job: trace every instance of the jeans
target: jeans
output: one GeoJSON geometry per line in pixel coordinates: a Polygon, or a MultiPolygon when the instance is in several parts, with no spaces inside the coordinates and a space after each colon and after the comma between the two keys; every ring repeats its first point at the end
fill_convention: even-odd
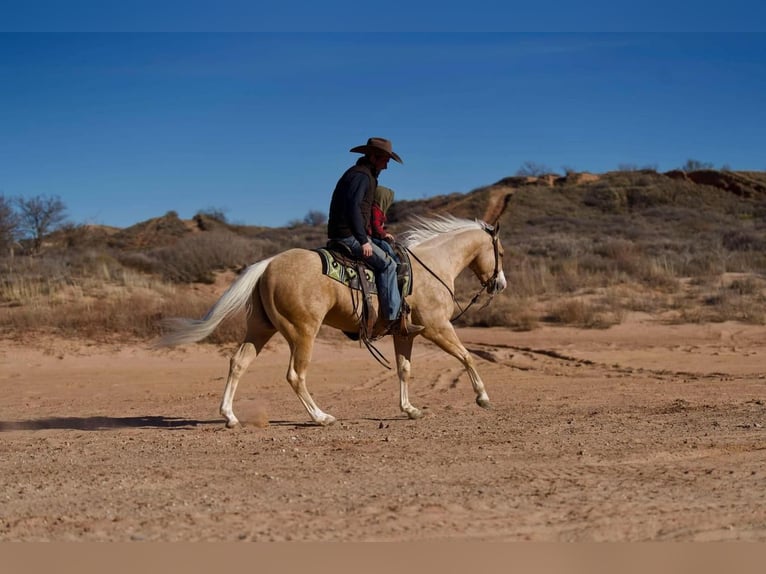
{"type": "Polygon", "coordinates": [[[376,238],[372,238],[373,244],[378,246],[392,258],[396,263],[400,263],[392,245],[387,241],[383,239],[376,238]]]}
{"type": "Polygon", "coordinates": [[[338,239],[350,248],[355,257],[365,261],[374,270],[381,315],[385,315],[388,320],[393,320],[398,317],[401,304],[401,299],[397,283],[397,263],[380,247],[372,242],[373,255],[369,258],[363,259],[361,245],[354,236],[338,239]]]}

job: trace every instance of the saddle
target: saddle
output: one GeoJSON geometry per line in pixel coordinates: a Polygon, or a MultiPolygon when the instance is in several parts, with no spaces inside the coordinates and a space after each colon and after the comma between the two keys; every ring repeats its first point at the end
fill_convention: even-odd
{"type": "MultiPolygon", "coordinates": [[[[368,287],[371,294],[378,294],[373,269],[362,260],[355,257],[346,244],[335,240],[329,240],[325,248],[318,248],[314,250],[319,254],[322,261],[322,270],[323,274],[350,287],[351,289],[363,291],[368,287]],[[367,285],[361,282],[366,281],[367,285]]],[[[412,290],[412,280],[409,251],[394,243],[394,250],[401,262],[397,267],[397,281],[400,292],[403,298],[411,294],[412,290]]]]}
{"type": "MultiPolygon", "coordinates": [[[[374,329],[378,316],[372,304],[372,295],[377,295],[374,272],[364,261],[354,257],[350,249],[343,242],[330,240],[324,248],[318,248],[314,250],[321,256],[323,274],[347,286],[351,289],[360,292],[362,304],[359,310],[360,320],[360,333],[344,333],[353,340],[361,340],[370,347],[369,341],[374,340],[374,329]]],[[[394,245],[394,249],[401,262],[397,267],[397,283],[401,294],[403,307],[402,311],[403,317],[409,310],[404,298],[412,293],[412,278],[409,253],[398,245],[394,245]]]]}

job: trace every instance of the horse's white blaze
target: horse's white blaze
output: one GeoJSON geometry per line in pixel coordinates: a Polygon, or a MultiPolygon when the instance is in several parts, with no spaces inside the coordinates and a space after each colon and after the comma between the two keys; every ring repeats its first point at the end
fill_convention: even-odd
{"type": "Polygon", "coordinates": [[[496,280],[496,285],[495,292],[498,293],[504,290],[507,286],[507,282],[506,278],[502,269],[500,269],[498,276],[496,280]]]}

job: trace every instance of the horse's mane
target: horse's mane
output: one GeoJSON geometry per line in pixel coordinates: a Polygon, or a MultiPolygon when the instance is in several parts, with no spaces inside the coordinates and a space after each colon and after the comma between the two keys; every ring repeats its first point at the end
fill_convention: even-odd
{"type": "Polygon", "coordinates": [[[404,232],[399,238],[399,242],[408,248],[418,245],[442,234],[451,232],[474,229],[483,229],[482,223],[477,220],[471,220],[457,217],[450,215],[439,215],[432,217],[413,216],[411,219],[411,228],[404,232]]]}

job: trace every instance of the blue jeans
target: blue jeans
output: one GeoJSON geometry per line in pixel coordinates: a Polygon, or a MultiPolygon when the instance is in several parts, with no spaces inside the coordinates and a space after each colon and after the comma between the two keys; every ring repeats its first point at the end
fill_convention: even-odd
{"type": "Polygon", "coordinates": [[[372,242],[379,247],[394,260],[395,263],[400,263],[400,262],[395,252],[393,246],[389,242],[379,238],[373,236],[372,242]]]}
{"type": "Polygon", "coordinates": [[[360,244],[354,236],[338,239],[350,248],[355,257],[365,261],[374,271],[381,315],[385,315],[388,320],[392,320],[398,317],[401,304],[401,299],[397,283],[397,263],[383,249],[373,242],[372,245],[373,253],[370,258],[363,258],[360,244]]]}

